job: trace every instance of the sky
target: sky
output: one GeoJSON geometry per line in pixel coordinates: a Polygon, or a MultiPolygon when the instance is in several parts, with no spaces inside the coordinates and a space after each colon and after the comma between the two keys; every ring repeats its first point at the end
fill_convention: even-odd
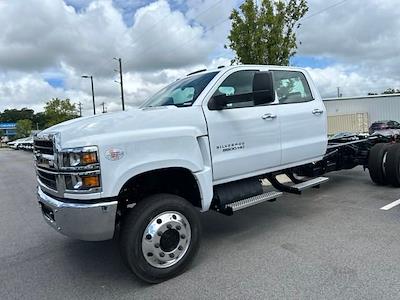
{"type": "MultiPolygon", "coordinates": [[[[118,83],[117,62],[114,57],[122,59],[126,107],[134,107],[167,84],[195,70],[228,65],[235,54],[224,46],[231,26],[229,16],[232,9],[240,6],[240,0],[4,0],[0,0],[0,109],[29,107],[41,112],[47,100],[56,97],[82,103],[83,115],[90,115],[92,111],[90,80],[80,77],[86,75],[93,75],[97,110],[101,111],[103,101],[108,111],[121,110],[120,87],[118,83]]],[[[307,68],[324,98],[335,97],[339,86],[342,96],[358,96],[373,92],[381,93],[388,88],[400,88],[400,11],[396,0],[308,0],[309,11],[300,22],[300,27],[296,31],[298,43],[297,53],[291,60],[292,65],[307,68]]]]}

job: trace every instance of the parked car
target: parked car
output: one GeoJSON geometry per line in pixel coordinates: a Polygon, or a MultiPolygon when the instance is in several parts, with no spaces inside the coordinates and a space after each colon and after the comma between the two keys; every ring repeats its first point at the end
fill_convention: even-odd
{"type": "Polygon", "coordinates": [[[33,151],[33,136],[31,136],[25,139],[20,143],[18,147],[19,147],[19,149],[27,150],[29,151],[33,151]]]}
{"type": "Polygon", "coordinates": [[[7,143],[8,146],[16,150],[21,148],[22,143],[30,137],[24,137],[26,138],[21,138],[7,143]]]}
{"type": "Polygon", "coordinates": [[[399,129],[400,131],[400,123],[397,122],[392,120],[386,120],[382,121],[377,121],[373,123],[372,124],[369,129],[369,133],[372,134],[377,131],[392,129],[399,129]]]}

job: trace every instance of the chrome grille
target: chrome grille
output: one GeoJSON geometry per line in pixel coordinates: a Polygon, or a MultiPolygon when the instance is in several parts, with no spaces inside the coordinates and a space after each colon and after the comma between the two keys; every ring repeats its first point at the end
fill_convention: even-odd
{"type": "Polygon", "coordinates": [[[34,142],[34,150],[38,153],[50,155],[53,155],[54,153],[53,142],[50,138],[50,140],[39,140],[35,139],[34,142]]]}
{"type": "Polygon", "coordinates": [[[35,137],[34,140],[34,155],[36,167],[36,171],[38,179],[41,185],[50,190],[57,192],[58,190],[57,181],[58,177],[56,163],[56,155],[54,152],[53,136],[46,136],[41,138],[35,137]]]}
{"type": "Polygon", "coordinates": [[[56,182],[57,175],[55,174],[50,173],[43,170],[38,169],[37,172],[39,179],[44,185],[54,190],[57,190],[57,180],[56,182]]]}

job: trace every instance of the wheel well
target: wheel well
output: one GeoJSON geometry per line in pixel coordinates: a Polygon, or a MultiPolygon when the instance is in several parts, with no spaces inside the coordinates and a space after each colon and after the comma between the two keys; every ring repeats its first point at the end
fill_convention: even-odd
{"type": "Polygon", "coordinates": [[[177,195],[184,198],[195,206],[201,208],[201,198],[199,188],[195,178],[190,170],[182,168],[166,168],[146,172],[136,176],[127,181],[121,189],[119,195],[120,205],[121,209],[125,209],[128,205],[139,202],[147,196],[159,193],[168,193],[177,195]]]}

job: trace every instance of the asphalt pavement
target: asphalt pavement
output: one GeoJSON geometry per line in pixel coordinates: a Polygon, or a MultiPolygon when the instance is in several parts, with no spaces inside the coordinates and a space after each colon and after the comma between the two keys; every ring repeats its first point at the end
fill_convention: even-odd
{"type": "Polygon", "coordinates": [[[202,215],[203,231],[202,245],[196,260],[187,272],[176,278],[157,285],[144,284],[134,277],[121,261],[116,240],[101,242],[86,242],[70,239],[61,235],[48,226],[42,218],[35,196],[36,185],[31,153],[0,149],[0,299],[340,299],[400,299],[400,205],[386,211],[379,209],[400,198],[400,189],[389,187],[377,187],[371,183],[368,174],[360,168],[329,174],[330,180],[319,189],[310,189],[299,196],[286,194],[275,202],[263,203],[241,211],[230,217],[211,212],[202,215]]]}

